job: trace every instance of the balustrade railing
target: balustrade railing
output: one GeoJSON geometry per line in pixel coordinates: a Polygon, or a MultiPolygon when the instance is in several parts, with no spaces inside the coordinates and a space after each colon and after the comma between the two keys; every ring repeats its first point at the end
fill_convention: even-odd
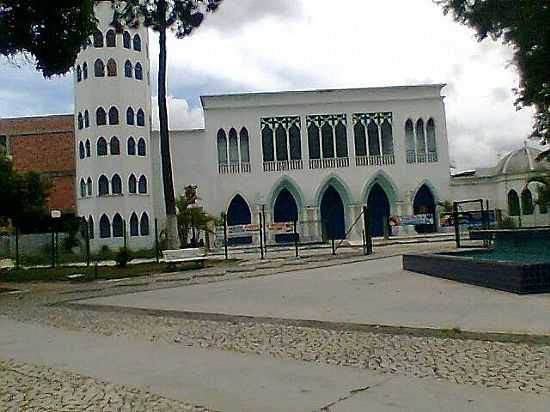
{"type": "Polygon", "coordinates": [[[374,166],[395,165],[395,154],[385,154],[383,155],[360,156],[356,156],[356,166],[374,166]]]}
{"type": "Polygon", "coordinates": [[[300,159],[293,160],[275,161],[270,161],[264,162],[264,171],[267,172],[285,171],[290,170],[299,170],[303,169],[303,161],[300,159]]]}
{"type": "Polygon", "coordinates": [[[251,171],[251,167],[249,162],[240,162],[242,163],[220,164],[218,165],[219,174],[226,175],[231,174],[250,173],[251,171]]]}
{"type": "Polygon", "coordinates": [[[422,153],[418,154],[416,152],[412,151],[408,151],[407,154],[406,159],[407,157],[407,163],[431,163],[436,162],[438,161],[438,157],[437,152],[422,153]]]}
{"type": "Polygon", "coordinates": [[[349,167],[349,157],[339,157],[337,158],[313,159],[309,159],[309,169],[319,169],[340,168],[349,167]]]}

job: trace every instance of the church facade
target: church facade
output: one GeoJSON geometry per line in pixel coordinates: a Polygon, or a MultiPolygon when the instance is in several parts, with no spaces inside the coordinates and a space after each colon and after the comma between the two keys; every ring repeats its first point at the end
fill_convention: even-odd
{"type": "MultiPolygon", "coordinates": [[[[329,231],[332,237],[357,240],[362,238],[362,224],[351,228],[367,204],[370,223],[369,231],[375,236],[383,233],[385,221],[393,215],[433,214],[436,218],[430,230],[437,229],[437,201],[449,199],[449,162],[443,84],[374,88],[239,94],[201,97],[205,121],[205,129],[169,132],[176,197],[183,194],[185,186],[196,185],[201,207],[211,215],[226,214],[229,226],[239,226],[258,223],[260,210],[264,212],[266,225],[297,221],[306,223],[301,231],[303,241],[318,241],[329,231]]],[[[129,29],[117,34],[109,25],[112,10],[109,1],[96,6],[101,28],[79,55],[75,67],[75,136],[77,207],[79,215],[88,219],[93,250],[102,246],[119,247],[126,241],[133,250],[151,247],[154,243],[153,223],[156,218],[161,229],[165,220],[158,133],[151,130],[151,96],[148,34],[146,29],[129,29]]],[[[267,237],[268,243],[285,240],[274,232],[267,237]]]]}

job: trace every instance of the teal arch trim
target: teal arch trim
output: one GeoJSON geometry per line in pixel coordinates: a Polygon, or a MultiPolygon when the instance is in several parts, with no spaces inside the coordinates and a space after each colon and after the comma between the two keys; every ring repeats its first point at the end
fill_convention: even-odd
{"type": "Polygon", "coordinates": [[[287,189],[293,196],[296,202],[299,212],[304,209],[305,202],[305,198],[303,193],[301,189],[291,177],[284,175],[280,179],[276,181],[268,195],[266,204],[269,209],[273,212],[274,205],[277,198],[280,193],[283,189],[287,189]]]}
{"type": "Polygon", "coordinates": [[[428,187],[428,188],[432,194],[437,209],[439,201],[441,201],[439,195],[437,191],[433,185],[429,180],[425,179],[419,184],[417,186],[413,192],[410,201],[412,206],[414,204],[414,200],[416,197],[420,189],[424,186],[428,187]]]}
{"type": "Polygon", "coordinates": [[[340,196],[344,205],[349,207],[355,204],[352,196],[351,195],[351,191],[346,183],[338,176],[334,174],[331,174],[324,178],[318,189],[314,198],[314,204],[316,207],[320,207],[323,196],[325,192],[329,186],[333,186],[340,196]]]}
{"type": "Polygon", "coordinates": [[[362,194],[361,199],[365,205],[367,201],[370,193],[375,184],[379,184],[385,192],[387,196],[390,203],[390,208],[394,209],[393,208],[395,204],[399,199],[399,192],[397,187],[389,175],[385,171],[380,170],[373,176],[365,186],[362,194]]]}

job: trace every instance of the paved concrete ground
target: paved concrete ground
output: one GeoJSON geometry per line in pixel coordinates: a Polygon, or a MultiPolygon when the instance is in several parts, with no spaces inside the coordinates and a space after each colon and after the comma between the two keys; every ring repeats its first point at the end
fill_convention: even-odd
{"type": "Polygon", "coordinates": [[[317,365],[310,363],[259,357],[255,355],[192,349],[174,345],[165,345],[65,331],[33,324],[20,323],[0,318],[0,357],[64,370],[122,385],[127,385],[159,394],[168,398],[205,405],[225,412],[270,411],[351,411],[370,410],[382,412],[399,411],[429,411],[546,412],[550,406],[550,396],[503,391],[386,375],[359,369],[317,365]]]}
{"type": "Polygon", "coordinates": [[[418,327],[447,328],[458,328],[471,331],[540,334],[550,335],[550,294],[521,296],[407,272],[401,269],[401,256],[334,267],[303,270],[258,278],[151,291],[82,301],[80,303],[167,310],[215,313],[264,317],[418,327]]]}

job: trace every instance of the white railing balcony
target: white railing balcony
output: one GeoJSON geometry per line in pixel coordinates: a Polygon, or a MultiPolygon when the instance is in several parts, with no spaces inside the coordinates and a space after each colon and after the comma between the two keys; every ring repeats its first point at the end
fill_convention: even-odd
{"type": "Polygon", "coordinates": [[[264,162],[264,171],[267,172],[287,171],[290,170],[299,170],[303,169],[303,161],[300,159],[296,159],[294,160],[270,161],[264,162]]]}
{"type": "Polygon", "coordinates": [[[438,157],[437,152],[422,153],[418,154],[416,152],[412,151],[408,151],[407,154],[407,163],[431,163],[436,162],[438,161],[438,157]]]}
{"type": "Polygon", "coordinates": [[[395,165],[395,154],[384,154],[382,155],[360,156],[356,156],[356,166],[376,166],[395,165]]]}
{"type": "Polygon", "coordinates": [[[219,164],[219,174],[226,175],[232,174],[231,175],[243,173],[250,173],[251,171],[251,167],[249,162],[243,162],[241,163],[219,164]]]}
{"type": "Polygon", "coordinates": [[[309,159],[309,169],[321,169],[342,168],[349,167],[349,157],[338,157],[336,158],[314,159],[309,159]]]}

